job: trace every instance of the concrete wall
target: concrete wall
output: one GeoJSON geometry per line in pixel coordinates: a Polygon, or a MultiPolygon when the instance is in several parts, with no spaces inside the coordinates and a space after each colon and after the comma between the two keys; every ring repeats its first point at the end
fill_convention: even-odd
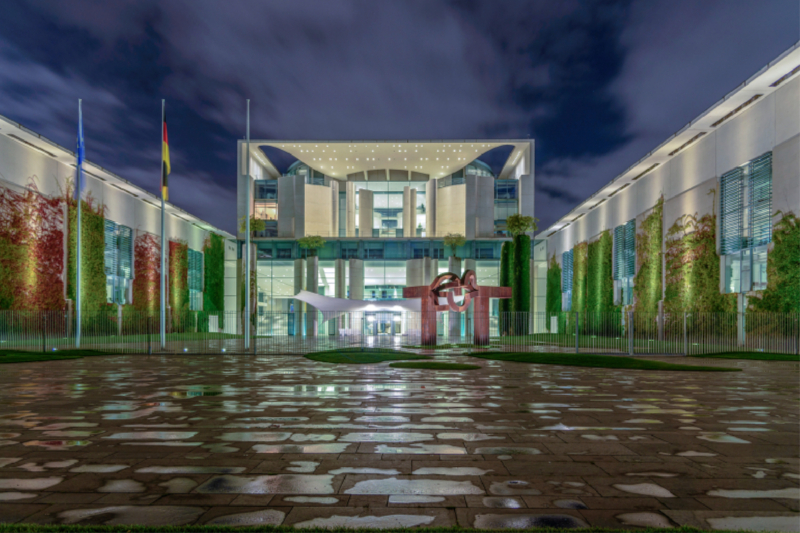
{"type": "Polygon", "coordinates": [[[333,193],[333,188],[318,185],[304,184],[305,192],[305,210],[304,231],[301,233],[296,230],[296,237],[315,235],[326,237],[333,237],[338,236],[338,233],[333,233],[334,228],[333,223],[333,210],[331,196],[333,193]]]}
{"type": "Polygon", "coordinates": [[[346,182],[346,237],[356,237],[356,184],[352,182],[346,182]]]}
{"type": "MultiPolygon", "coordinates": [[[[483,237],[492,237],[494,233],[494,178],[486,176],[469,175],[465,177],[465,218],[464,222],[466,239],[471,239],[483,237]]],[[[444,190],[455,187],[449,187],[444,190]]]]}
{"type": "Polygon", "coordinates": [[[373,207],[374,203],[374,196],[373,192],[366,189],[362,189],[358,191],[359,211],[359,237],[372,237],[372,231],[374,227],[373,207]]]}
{"type": "Polygon", "coordinates": [[[434,237],[438,235],[436,225],[436,221],[437,187],[436,180],[430,180],[425,184],[426,198],[426,237],[434,237]]]}
{"type": "Polygon", "coordinates": [[[461,184],[437,189],[436,196],[436,235],[441,237],[451,233],[455,233],[466,235],[466,184],[461,184]]]}
{"type": "Polygon", "coordinates": [[[800,214],[800,103],[800,77],[796,77],[726,121],[691,145],[669,159],[631,185],[569,225],[548,238],[548,254],[561,261],[561,254],[580,242],[590,240],[606,229],[611,229],[634,218],[639,218],[651,208],[662,194],[665,200],[664,233],[683,214],[696,212],[701,215],[711,211],[713,198],[707,194],[712,188],[719,192],[718,178],[724,173],[769,151],[773,151],[773,212],[778,210],[800,214]]]}

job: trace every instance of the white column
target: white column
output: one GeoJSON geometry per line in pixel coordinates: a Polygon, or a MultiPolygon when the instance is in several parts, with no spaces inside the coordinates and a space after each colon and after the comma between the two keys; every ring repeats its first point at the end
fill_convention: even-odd
{"type": "Polygon", "coordinates": [[[373,224],[374,226],[373,214],[374,196],[373,192],[362,188],[359,193],[359,237],[366,238],[372,237],[373,233],[373,224]]]}
{"type": "MultiPolygon", "coordinates": [[[[306,259],[306,291],[316,294],[318,293],[318,257],[314,256],[306,259]]],[[[316,308],[307,304],[307,317],[306,322],[307,326],[306,333],[307,336],[317,336],[318,313],[316,308]]]]}
{"type": "Polygon", "coordinates": [[[346,237],[356,237],[356,190],[354,182],[346,182],[346,237]]]}
{"type": "Polygon", "coordinates": [[[430,179],[426,184],[426,237],[434,237],[437,235],[436,224],[436,205],[437,185],[436,180],[430,179]]]}

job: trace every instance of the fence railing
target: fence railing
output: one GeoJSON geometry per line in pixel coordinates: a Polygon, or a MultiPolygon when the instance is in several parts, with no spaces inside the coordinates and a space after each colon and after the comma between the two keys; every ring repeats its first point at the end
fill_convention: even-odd
{"type": "MultiPolygon", "coordinates": [[[[471,310],[461,313],[446,311],[424,316],[419,313],[401,311],[325,312],[311,311],[257,313],[249,316],[235,312],[198,312],[170,313],[167,318],[165,342],[161,343],[158,315],[126,310],[91,314],[83,312],[80,347],[114,353],[146,354],[151,353],[224,353],[299,354],[346,347],[422,348],[423,321],[435,322],[437,347],[441,349],[523,351],[578,353],[697,355],[734,351],[758,351],[792,354],[800,354],[800,313],[783,314],[687,313],[661,315],[629,312],[607,313],[507,313],[490,315],[484,320],[471,310]],[[475,326],[487,322],[489,326],[488,344],[475,344],[475,326]],[[249,324],[249,337],[246,341],[244,333],[249,324]]],[[[22,311],[0,311],[0,350],[46,351],[75,349],[77,325],[74,314],[60,311],[29,312],[22,311]]]]}

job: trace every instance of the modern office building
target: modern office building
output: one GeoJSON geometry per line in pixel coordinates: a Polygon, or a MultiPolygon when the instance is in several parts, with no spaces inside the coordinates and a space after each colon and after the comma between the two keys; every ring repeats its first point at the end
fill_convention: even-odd
{"type": "MultiPolygon", "coordinates": [[[[534,216],[534,144],[533,140],[372,141],[292,141],[252,140],[250,146],[248,175],[246,142],[239,140],[238,217],[243,222],[247,213],[265,222],[265,230],[252,233],[253,273],[257,287],[253,305],[273,331],[284,331],[286,313],[299,311],[302,305],[293,298],[302,290],[333,297],[380,302],[384,308],[393,300],[401,300],[403,287],[429,284],[438,273],[476,270],[481,285],[498,285],[500,248],[507,236],[505,221],[513,213],[534,216]],[[313,258],[297,244],[300,238],[320,235],[326,243],[313,258]],[[443,238],[450,233],[464,235],[467,243],[456,250],[445,249],[443,238]],[[495,165],[496,172],[480,158],[488,153],[503,153],[504,162],[495,165]],[[293,162],[282,171],[271,161],[278,158],[293,162]],[[246,200],[249,186],[250,204],[246,200]]],[[[397,317],[385,312],[369,322],[373,333],[401,334],[397,317]]],[[[543,292],[532,291],[533,307],[543,298],[543,292]]],[[[246,236],[240,230],[239,239],[241,244],[246,236]]],[[[540,252],[539,262],[544,264],[545,255],[540,252]]]]}
{"type": "MultiPolygon", "coordinates": [[[[69,294],[70,244],[70,191],[75,179],[75,153],[0,115],[0,272],[3,278],[0,290],[0,309],[35,310],[70,309],[73,303],[69,294]]],[[[93,223],[84,228],[84,288],[93,287],[95,297],[83,299],[100,305],[111,304],[148,311],[158,310],[159,258],[161,223],[160,198],[104,168],[85,161],[85,193],[93,223]]],[[[171,280],[187,287],[189,295],[188,307],[192,311],[202,311],[204,306],[204,247],[210,235],[215,234],[223,241],[230,277],[225,280],[224,309],[236,310],[235,282],[236,246],[234,236],[175,206],[168,203],[165,234],[170,243],[179,244],[181,250],[188,248],[188,271],[184,280],[171,280]]],[[[154,174],[154,190],[158,187],[158,174],[154,174]]],[[[173,196],[181,195],[179,190],[173,190],[173,196]]]]}
{"type": "MultiPolygon", "coordinates": [[[[546,243],[551,268],[561,268],[561,295],[548,295],[549,310],[604,311],[587,303],[586,294],[607,275],[613,277],[613,303],[649,312],[690,311],[746,311],[763,297],[773,275],[789,280],[799,266],[779,263],[770,268],[769,258],[776,245],[775,232],[791,232],[791,220],[800,214],[800,42],[775,59],[610,182],[537,236],[546,243]],[[593,247],[598,254],[602,248],[614,256],[608,273],[586,271],[593,247]],[[604,238],[611,246],[596,245],[604,238]]],[[[757,310],[790,310],[792,304],[767,306],[765,301],[757,310]]],[[[772,292],[781,290],[772,279],[772,292]]],[[[799,300],[793,312],[800,310],[799,300]]]]}

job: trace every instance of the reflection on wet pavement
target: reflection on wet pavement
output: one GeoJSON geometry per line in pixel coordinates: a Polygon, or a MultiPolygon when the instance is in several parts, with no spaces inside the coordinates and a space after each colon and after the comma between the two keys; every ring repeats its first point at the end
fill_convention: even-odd
{"type": "MultiPolygon", "coordinates": [[[[686,364],[737,365],[742,373],[675,373],[532,365],[487,361],[480,371],[442,375],[394,370],[386,365],[330,365],[284,356],[122,356],[6,366],[0,378],[0,522],[139,524],[283,525],[321,528],[451,526],[486,528],[579,527],[743,527],[788,530],[796,526],[800,486],[797,363],[685,360],[686,364]]],[[[446,355],[447,361],[471,362],[466,356],[446,355]]]]}

